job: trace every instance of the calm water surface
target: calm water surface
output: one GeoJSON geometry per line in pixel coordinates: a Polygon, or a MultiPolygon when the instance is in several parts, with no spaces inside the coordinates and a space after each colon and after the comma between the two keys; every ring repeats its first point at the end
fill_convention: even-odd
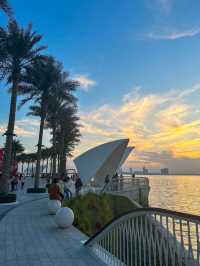
{"type": "Polygon", "coordinates": [[[149,202],[150,206],[156,207],[160,207],[170,209],[177,211],[185,212],[200,215],[200,176],[182,176],[171,175],[161,176],[157,175],[153,176],[148,176],[150,183],[151,190],[150,188],[149,202]]]}

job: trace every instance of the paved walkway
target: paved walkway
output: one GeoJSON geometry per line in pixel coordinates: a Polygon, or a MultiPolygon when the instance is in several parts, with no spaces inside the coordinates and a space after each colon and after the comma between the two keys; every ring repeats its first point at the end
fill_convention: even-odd
{"type": "MultiPolygon", "coordinates": [[[[15,203],[4,204],[0,204],[0,221],[7,211],[8,211],[16,207],[20,204],[30,201],[31,201],[38,198],[44,197],[45,195],[44,193],[40,194],[27,194],[26,192],[27,188],[32,187],[33,187],[33,178],[29,177],[27,177],[25,183],[24,189],[22,190],[19,188],[18,190],[13,192],[14,193],[17,195],[17,202],[15,203]]],[[[44,187],[46,182],[45,180],[40,179],[40,187],[44,187]]],[[[47,197],[47,194],[46,195],[47,197]]]]}
{"type": "Polygon", "coordinates": [[[0,222],[0,266],[65,266],[63,265],[72,266],[90,266],[88,265],[94,266],[103,265],[87,248],[82,245],[81,241],[88,238],[84,235],[73,226],[68,229],[58,229],[55,223],[53,216],[48,215],[47,210],[47,199],[40,199],[20,205],[9,212],[0,222]]]}

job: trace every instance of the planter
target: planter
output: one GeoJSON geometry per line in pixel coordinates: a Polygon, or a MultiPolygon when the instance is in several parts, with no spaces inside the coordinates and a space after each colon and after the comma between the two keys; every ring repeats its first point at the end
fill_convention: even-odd
{"type": "Polygon", "coordinates": [[[28,188],[27,191],[27,193],[46,193],[46,188],[28,188]]]}
{"type": "Polygon", "coordinates": [[[16,194],[13,194],[10,193],[6,194],[0,194],[0,204],[3,203],[9,203],[16,202],[16,194]]]}

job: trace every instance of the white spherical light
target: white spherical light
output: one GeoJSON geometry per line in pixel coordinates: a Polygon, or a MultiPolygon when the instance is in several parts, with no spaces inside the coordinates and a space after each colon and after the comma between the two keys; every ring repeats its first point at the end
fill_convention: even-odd
{"type": "Polygon", "coordinates": [[[61,208],[61,202],[58,200],[49,200],[48,205],[48,213],[54,215],[55,215],[57,211],[61,208]]]}
{"type": "Polygon", "coordinates": [[[56,214],[55,219],[55,221],[58,226],[58,227],[62,228],[66,228],[70,227],[73,223],[74,219],[74,214],[72,210],[72,209],[65,207],[60,209],[59,209],[56,214]]]}

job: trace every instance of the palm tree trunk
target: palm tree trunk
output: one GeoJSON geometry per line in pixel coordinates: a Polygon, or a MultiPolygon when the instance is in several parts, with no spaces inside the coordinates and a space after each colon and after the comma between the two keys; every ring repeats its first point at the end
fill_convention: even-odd
{"type": "Polygon", "coordinates": [[[27,176],[29,176],[29,167],[30,161],[28,161],[27,168],[27,176]]]}
{"type": "Polygon", "coordinates": [[[31,174],[32,177],[34,173],[32,172],[34,172],[33,169],[33,163],[35,162],[32,161],[31,174]]]}
{"type": "Polygon", "coordinates": [[[47,154],[46,163],[46,175],[48,172],[48,170],[49,158],[47,154]]]}
{"type": "Polygon", "coordinates": [[[56,157],[56,164],[57,170],[56,168],[56,173],[59,173],[59,171],[60,159],[59,152],[56,157]]]}
{"type": "Polygon", "coordinates": [[[60,145],[60,153],[59,151],[60,155],[59,153],[60,157],[59,172],[60,176],[61,175],[64,173],[66,173],[66,165],[64,165],[65,163],[65,156],[64,149],[65,151],[64,142],[64,134],[65,133],[61,134],[60,145]]]}
{"type": "Polygon", "coordinates": [[[37,153],[36,170],[35,177],[34,188],[39,188],[40,169],[41,153],[42,147],[42,143],[43,135],[44,125],[46,114],[46,109],[45,98],[42,102],[42,108],[40,124],[39,134],[38,143],[37,148],[38,146],[37,153]]]}
{"type": "Polygon", "coordinates": [[[50,174],[52,177],[52,155],[50,158],[50,174]]]}
{"type": "Polygon", "coordinates": [[[57,155],[56,148],[56,128],[55,121],[53,121],[53,126],[52,124],[53,132],[53,163],[52,168],[53,166],[52,173],[52,177],[53,179],[56,178],[56,159],[57,155]]]}
{"type": "Polygon", "coordinates": [[[44,159],[41,158],[41,173],[43,173],[44,165],[44,159]]]}
{"type": "Polygon", "coordinates": [[[24,164],[23,160],[22,162],[21,168],[21,172],[23,175],[24,164]]]}
{"type": "Polygon", "coordinates": [[[15,119],[16,109],[17,99],[17,95],[18,79],[15,79],[15,81],[13,81],[13,84],[11,98],[10,109],[8,125],[6,133],[5,132],[6,138],[6,142],[4,155],[3,164],[2,175],[0,179],[0,193],[8,193],[9,189],[9,185],[8,182],[11,172],[12,152],[13,137],[14,133],[15,119]]]}

